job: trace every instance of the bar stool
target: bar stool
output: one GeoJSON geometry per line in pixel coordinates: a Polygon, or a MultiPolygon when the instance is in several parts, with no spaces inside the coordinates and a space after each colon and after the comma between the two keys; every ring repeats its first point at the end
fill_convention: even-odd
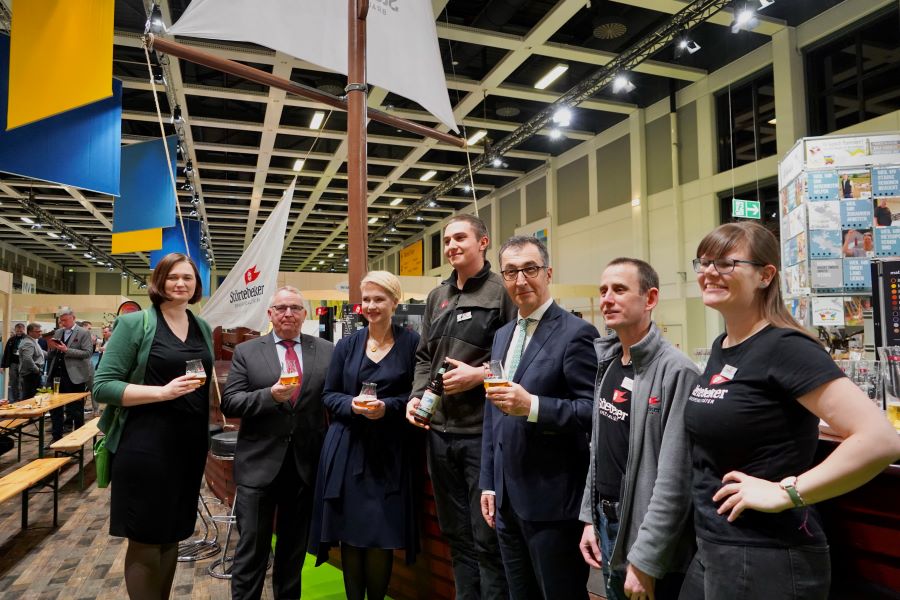
{"type": "MultiPolygon", "coordinates": [[[[216,497],[204,497],[201,493],[198,500],[198,508],[197,512],[199,520],[203,528],[203,537],[179,542],[177,562],[191,562],[212,557],[222,548],[218,542],[218,526],[208,506],[208,501],[213,501],[222,504],[216,497]]],[[[223,425],[211,422],[208,426],[210,437],[223,432],[223,425]]]]}
{"type": "MultiPolygon", "coordinates": [[[[233,554],[229,555],[229,546],[232,530],[236,521],[233,501],[229,514],[220,516],[212,516],[213,521],[227,524],[225,539],[222,549],[222,555],[209,566],[207,571],[210,576],[219,579],[231,579],[231,568],[234,558],[233,554]]],[[[235,449],[238,435],[238,431],[226,431],[212,436],[210,451],[213,457],[221,460],[234,461],[235,449]]]]}

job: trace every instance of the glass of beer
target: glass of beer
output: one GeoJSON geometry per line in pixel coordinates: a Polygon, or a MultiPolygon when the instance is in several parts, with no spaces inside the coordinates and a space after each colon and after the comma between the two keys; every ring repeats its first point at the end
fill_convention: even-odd
{"type": "Polygon", "coordinates": [[[282,364],[281,375],[280,373],[279,383],[284,386],[295,386],[299,384],[299,375],[297,365],[290,361],[286,361],[282,364]]]}
{"type": "Polygon", "coordinates": [[[54,396],[60,395],[59,394],[60,384],[61,378],[59,377],[54,377],[53,380],[52,392],[54,396]]]}
{"type": "Polygon", "coordinates": [[[185,373],[194,377],[197,381],[196,386],[199,387],[205,384],[207,376],[201,359],[195,359],[186,361],[186,369],[185,373]]]}
{"type": "Polygon", "coordinates": [[[492,360],[489,362],[484,363],[485,375],[484,386],[486,390],[496,386],[508,386],[509,384],[504,367],[501,360],[492,360]]]}
{"type": "Polygon", "coordinates": [[[368,408],[369,405],[377,400],[377,384],[373,382],[363,382],[359,396],[354,399],[354,403],[359,407],[368,408]]]}

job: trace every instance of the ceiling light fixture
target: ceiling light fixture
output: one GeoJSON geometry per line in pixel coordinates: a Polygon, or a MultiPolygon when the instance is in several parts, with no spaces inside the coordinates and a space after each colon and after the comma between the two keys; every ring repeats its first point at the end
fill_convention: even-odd
{"type": "Polygon", "coordinates": [[[191,175],[193,172],[193,165],[191,160],[187,160],[184,170],[184,174],[187,175],[191,175]]]}
{"type": "Polygon", "coordinates": [[[758,19],[755,10],[748,5],[746,5],[737,12],[730,26],[731,32],[736,34],[743,30],[749,31],[755,28],[758,24],[758,19]]]}
{"type": "Polygon", "coordinates": [[[681,57],[685,52],[691,55],[695,53],[701,49],[701,46],[696,42],[687,38],[682,38],[678,43],[676,47],[675,56],[677,58],[681,57]]]}
{"type": "Polygon", "coordinates": [[[777,123],[777,119],[778,118],[774,117],[766,122],[771,125],[776,125],[777,123]]]}
{"type": "Polygon", "coordinates": [[[346,244],[342,243],[338,246],[339,251],[346,248],[346,244]]]}
{"type": "Polygon", "coordinates": [[[309,127],[311,129],[319,129],[324,121],[325,115],[324,111],[315,111],[311,119],[309,127]]]}
{"type": "Polygon", "coordinates": [[[628,93],[632,92],[636,87],[625,75],[621,75],[616,76],[613,83],[613,92],[616,93],[622,93],[620,92],[628,93]]]}
{"type": "Polygon", "coordinates": [[[182,109],[181,109],[180,105],[175,105],[174,110],[173,108],[172,114],[171,121],[173,125],[183,123],[182,109]]]}
{"type": "Polygon", "coordinates": [[[467,184],[465,184],[462,189],[464,193],[469,193],[473,190],[472,189],[471,185],[467,184]]]}
{"type": "Polygon", "coordinates": [[[503,162],[501,158],[499,157],[495,157],[491,162],[492,166],[496,168],[500,168],[503,166],[503,162]]]}
{"type": "Polygon", "coordinates": [[[378,222],[379,218],[380,217],[374,216],[368,220],[368,224],[374,224],[378,222]]]}
{"type": "Polygon", "coordinates": [[[775,3],[775,0],[759,0],[760,8],[760,9],[764,9],[771,5],[775,3]]]}
{"type": "Polygon", "coordinates": [[[474,133],[467,141],[467,145],[471,146],[475,144],[487,135],[487,131],[482,129],[474,133]]]}
{"type": "Polygon", "coordinates": [[[25,216],[24,217],[20,217],[20,220],[28,224],[34,224],[35,222],[34,220],[29,217],[25,216]]]}
{"type": "Polygon", "coordinates": [[[304,159],[297,159],[294,164],[293,167],[293,171],[296,172],[300,172],[303,168],[305,161],[304,159]]]}
{"type": "Polygon", "coordinates": [[[403,198],[397,197],[398,198],[394,198],[390,203],[390,206],[396,206],[403,202],[403,198]]]}
{"type": "Polygon", "coordinates": [[[550,130],[549,136],[551,140],[556,140],[561,139],[563,135],[561,130],[557,128],[554,128],[550,130]]]}
{"type": "Polygon", "coordinates": [[[419,178],[421,182],[422,181],[428,181],[434,177],[437,173],[437,171],[433,170],[429,170],[419,178]]]}
{"type": "Polygon", "coordinates": [[[572,117],[572,111],[568,108],[559,108],[554,114],[552,118],[553,122],[562,127],[567,127],[570,125],[572,117]]]}
{"type": "Polygon", "coordinates": [[[48,231],[47,234],[50,237],[56,239],[60,237],[55,233],[51,231],[48,231]]]}
{"type": "Polygon", "coordinates": [[[549,70],[545,75],[538,80],[534,85],[535,88],[541,90],[545,89],[558,78],[568,70],[568,64],[560,63],[549,70]]]}

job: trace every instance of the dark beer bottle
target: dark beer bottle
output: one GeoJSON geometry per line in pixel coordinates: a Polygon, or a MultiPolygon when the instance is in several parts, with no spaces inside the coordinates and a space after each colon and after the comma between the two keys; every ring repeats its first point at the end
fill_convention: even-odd
{"type": "Polygon", "coordinates": [[[414,420],[421,425],[429,425],[432,417],[443,395],[443,376],[450,366],[446,361],[441,367],[436,375],[428,385],[413,416],[414,420]]]}

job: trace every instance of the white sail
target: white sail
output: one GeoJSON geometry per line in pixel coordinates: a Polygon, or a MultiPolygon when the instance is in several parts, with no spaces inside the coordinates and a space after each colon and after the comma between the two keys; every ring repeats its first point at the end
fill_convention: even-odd
{"type": "Polygon", "coordinates": [[[214,328],[218,326],[225,328],[247,327],[257,331],[265,331],[268,324],[267,308],[277,286],[277,280],[288,218],[296,182],[296,176],[278,204],[223,282],[204,306],[200,315],[214,328]]]}
{"type": "MultiPolygon", "coordinates": [[[[346,0],[193,0],[177,23],[168,30],[170,34],[212,39],[252,42],[287,54],[332,71],[346,75],[348,71],[347,14],[348,4],[346,0]]],[[[416,102],[454,131],[458,131],[450,104],[441,61],[431,3],[424,0],[370,0],[367,21],[367,82],[416,102]]]]}

